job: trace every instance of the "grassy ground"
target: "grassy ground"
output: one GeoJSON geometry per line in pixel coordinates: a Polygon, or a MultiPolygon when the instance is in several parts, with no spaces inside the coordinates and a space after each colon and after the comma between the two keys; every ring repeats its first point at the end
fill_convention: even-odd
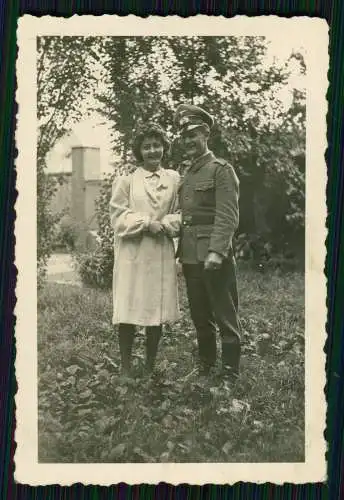
{"type": "Polygon", "coordinates": [[[166,329],[159,353],[158,367],[166,372],[160,380],[150,380],[139,376],[144,356],[144,335],[139,331],[134,348],[136,375],[130,382],[119,376],[119,357],[117,339],[111,327],[111,295],[105,292],[49,283],[39,297],[38,333],[39,383],[39,461],[44,462],[296,462],[304,460],[304,282],[302,274],[273,272],[261,273],[248,269],[238,269],[244,350],[241,378],[234,388],[220,384],[215,376],[206,381],[200,380],[195,371],[196,352],[195,335],[190,320],[182,277],[179,282],[183,315],[182,320],[166,329]]]}

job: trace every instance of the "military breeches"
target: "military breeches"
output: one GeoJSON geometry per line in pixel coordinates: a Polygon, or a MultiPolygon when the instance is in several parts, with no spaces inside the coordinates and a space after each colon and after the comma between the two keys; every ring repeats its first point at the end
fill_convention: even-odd
{"type": "Polygon", "coordinates": [[[219,328],[222,344],[222,359],[224,364],[237,365],[240,347],[240,328],[238,316],[238,296],[235,263],[234,259],[224,259],[220,270],[204,270],[204,264],[184,264],[183,268],[186,284],[191,316],[196,329],[200,361],[205,365],[214,366],[216,359],[216,324],[219,328]],[[235,352],[235,360],[231,359],[235,352]]]}

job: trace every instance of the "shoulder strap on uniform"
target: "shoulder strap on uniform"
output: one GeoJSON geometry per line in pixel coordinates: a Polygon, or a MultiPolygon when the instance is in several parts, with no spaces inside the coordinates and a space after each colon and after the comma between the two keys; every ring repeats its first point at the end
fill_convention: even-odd
{"type": "Polygon", "coordinates": [[[232,172],[232,173],[237,184],[239,184],[239,179],[233,166],[227,161],[221,158],[216,158],[215,161],[217,164],[225,167],[232,172]]]}
{"type": "Polygon", "coordinates": [[[217,163],[221,165],[229,165],[227,161],[221,158],[217,158],[215,159],[216,163],[217,163]]]}

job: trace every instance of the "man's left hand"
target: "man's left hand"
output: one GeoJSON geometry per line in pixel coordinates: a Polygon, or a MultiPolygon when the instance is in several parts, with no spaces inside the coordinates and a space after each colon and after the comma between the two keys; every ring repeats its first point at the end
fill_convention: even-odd
{"type": "Polygon", "coordinates": [[[204,263],[204,266],[205,270],[215,270],[220,269],[221,265],[222,265],[223,257],[219,254],[215,252],[209,252],[209,253],[204,263]]]}

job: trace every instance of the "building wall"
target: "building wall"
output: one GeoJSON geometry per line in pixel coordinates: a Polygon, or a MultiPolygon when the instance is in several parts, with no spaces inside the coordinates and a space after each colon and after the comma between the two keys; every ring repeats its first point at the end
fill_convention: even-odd
{"type": "Polygon", "coordinates": [[[99,196],[100,190],[100,181],[98,180],[95,181],[89,180],[85,182],[85,205],[86,219],[87,227],[92,230],[97,230],[98,227],[96,217],[95,202],[99,196]]]}
{"type": "Polygon", "coordinates": [[[100,152],[99,148],[92,147],[83,147],[84,173],[84,177],[86,181],[99,180],[100,178],[100,152]]]}
{"type": "Polygon", "coordinates": [[[95,203],[99,195],[101,186],[100,171],[100,153],[99,148],[90,148],[81,146],[72,148],[71,154],[72,168],[72,172],[63,174],[59,173],[55,174],[48,174],[59,178],[63,178],[64,182],[62,184],[58,184],[56,193],[51,202],[51,206],[54,213],[58,213],[65,212],[76,225],[79,231],[79,241],[81,247],[86,245],[88,232],[92,230],[97,230],[97,224],[95,207],[95,203]]]}
{"type": "MultiPolygon", "coordinates": [[[[95,213],[95,203],[100,193],[100,189],[101,185],[100,180],[90,180],[85,182],[85,206],[86,222],[88,227],[93,230],[97,230],[97,225],[95,213]]],[[[62,212],[62,211],[71,216],[71,206],[72,188],[71,175],[65,175],[65,180],[63,184],[58,186],[57,190],[51,202],[51,206],[53,213],[58,214],[62,212]]],[[[52,175],[52,177],[60,177],[57,175],[52,175]]]]}

